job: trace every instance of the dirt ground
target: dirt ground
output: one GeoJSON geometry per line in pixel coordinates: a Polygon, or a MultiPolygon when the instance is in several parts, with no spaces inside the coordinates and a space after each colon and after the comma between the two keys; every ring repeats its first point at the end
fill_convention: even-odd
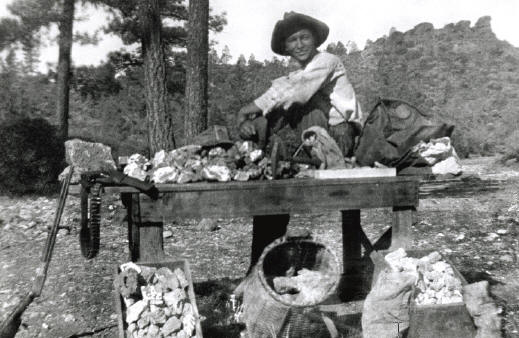
{"type": "MultiPolygon", "coordinates": [[[[503,312],[503,336],[508,337],[519,337],[519,165],[504,167],[495,163],[495,157],[464,160],[464,175],[477,175],[483,179],[498,180],[501,189],[462,196],[430,196],[421,200],[413,228],[413,248],[438,250],[449,258],[469,282],[489,280],[493,297],[503,312]]],[[[25,313],[17,337],[117,337],[117,318],[113,304],[112,287],[113,274],[117,265],[128,260],[128,246],[126,226],[124,219],[125,210],[116,196],[104,196],[100,253],[95,259],[87,260],[81,256],[78,239],[79,221],[79,199],[75,196],[69,196],[61,224],[71,226],[70,234],[63,230],[59,233],[47,281],[41,296],[32,303],[25,313]]],[[[230,312],[227,301],[231,291],[245,274],[248,264],[252,225],[250,219],[237,219],[218,219],[213,229],[200,226],[198,220],[181,220],[165,225],[165,251],[169,256],[188,259],[194,280],[204,337],[237,337],[240,327],[229,322],[230,312]]],[[[0,320],[4,318],[29,289],[45,243],[47,227],[52,224],[57,200],[55,196],[51,197],[0,198],[0,320]]],[[[342,257],[339,212],[306,216],[295,215],[291,221],[291,229],[309,229],[315,239],[324,243],[342,257]]],[[[390,224],[390,209],[362,210],[362,226],[371,239],[376,239],[390,224]]]]}

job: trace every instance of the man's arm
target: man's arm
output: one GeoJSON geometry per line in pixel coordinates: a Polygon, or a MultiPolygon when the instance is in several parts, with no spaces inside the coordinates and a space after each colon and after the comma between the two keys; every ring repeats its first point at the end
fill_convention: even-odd
{"type": "Polygon", "coordinates": [[[327,83],[336,77],[342,75],[336,70],[339,59],[328,54],[318,54],[315,59],[310,62],[305,69],[291,73],[289,76],[279,78],[273,81],[272,85],[264,94],[257,98],[254,102],[261,110],[264,116],[275,108],[282,107],[287,110],[292,104],[297,103],[304,104],[310,100],[313,95],[327,83]]]}

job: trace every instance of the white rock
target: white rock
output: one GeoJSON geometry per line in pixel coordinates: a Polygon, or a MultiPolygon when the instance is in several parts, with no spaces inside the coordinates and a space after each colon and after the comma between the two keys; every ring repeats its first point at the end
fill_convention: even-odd
{"type": "Polygon", "coordinates": [[[229,168],[225,166],[217,165],[210,165],[203,168],[201,174],[202,172],[202,177],[209,181],[212,181],[227,182],[231,180],[231,172],[229,168]]]}
{"type": "Polygon", "coordinates": [[[510,255],[504,255],[500,257],[500,260],[504,262],[513,262],[514,260],[512,256],[510,255]]]}
{"type": "Polygon", "coordinates": [[[167,161],[168,154],[165,150],[161,150],[155,153],[153,158],[151,161],[153,168],[157,168],[160,165],[167,161]]]}
{"type": "Polygon", "coordinates": [[[149,303],[143,300],[139,300],[141,301],[138,301],[127,309],[126,314],[126,321],[127,323],[131,323],[136,322],[139,318],[140,316],[147,307],[149,303]]]}
{"type": "Polygon", "coordinates": [[[170,317],[166,322],[162,328],[161,331],[164,336],[166,336],[170,335],[170,334],[180,330],[182,326],[182,321],[175,317],[170,317]]]}
{"type": "Polygon", "coordinates": [[[160,184],[161,183],[165,183],[174,182],[178,179],[179,172],[178,170],[172,167],[167,166],[165,167],[158,168],[153,171],[152,178],[151,178],[153,182],[160,184]]]}
{"type": "Polygon", "coordinates": [[[160,329],[157,325],[151,324],[147,331],[148,337],[158,337],[159,335],[160,329]]]}
{"type": "Polygon", "coordinates": [[[246,171],[238,170],[235,175],[234,174],[233,180],[238,181],[247,181],[251,178],[250,173],[246,171]]]}
{"type": "Polygon", "coordinates": [[[225,149],[224,149],[221,147],[216,147],[209,150],[208,155],[210,157],[221,157],[225,155],[226,153],[225,149]]]}
{"type": "Polygon", "coordinates": [[[137,324],[136,323],[132,323],[128,325],[128,329],[127,329],[130,334],[138,330],[137,324]]]}
{"type": "Polygon", "coordinates": [[[465,235],[466,234],[462,233],[460,234],[454,238],[454,241],[458,242],[463,240],[464,238],[465,240],[465,235]]]}
{"type": "Polygon", "coordinates": [[[483,240],[488,241],[492,241],[498,238],[499,236],[498,234],[494,233],[489,233],[485,239],[483,240]]]}
{"type": "Polygon", "coordinates": [[[148,301],[150,304],[159,305],[163,304],[163,294],[162,287],[158,284],[156,285],[151,285],[141,286],[141,293],[143,297],[143,300],[148,301]]]}
{"type": "Polygon", "coordinates": [[[67,322],[74,322],[76,320],[74,316],[71,314],[65,314],[63,317],[64,321],[67,322]]]}
{"type": "Polygon", "coordinates": [[[140,154],[132,154],[128,159],[128,165],[133,163],[136,164],[141,167],[145,165],[148,161],[148,159],[144,156],[140,154]]]}
{"type": "Polygon", "coordinates": [[[261,149],[256,149],[251,152],[250,151],[249,158],[251,161],[251,162],[255,162],[259,160],[263,157],[263,151],[261,149]]]}
{"type": "Polygon", "coordinates": [[[164,294],[164,300],[167,306],[172,309],[176,309],[178,304],[181,300],[179,296],[178,292],[175,291],[176,289],[175,290],[164,294]]]}
{"type": "Polygon", "coordinates": [[[184,272],[180,268],[176,268],[174,271],[174,272],[176,275],[182,288],[184,288],[188,287],[189,283],[184,272]]]}
{"type": "Polygon", "coordinates": [[[136,178],[143,181],[146,179],[147,175],[146,171],[142,169],[142,168],[139,164],[135,163],[128,163],[130,164],[126,165],[123,171],[124,173],[125,174],[131,177],[136,178]]]}
{"type": "Polygon", "coordinates": [[[249,153],[253,151],[254,150],[254,146],[253,142],[249,141],[245,141],[238,145],[238,151],[243,154],[249,153]]]}

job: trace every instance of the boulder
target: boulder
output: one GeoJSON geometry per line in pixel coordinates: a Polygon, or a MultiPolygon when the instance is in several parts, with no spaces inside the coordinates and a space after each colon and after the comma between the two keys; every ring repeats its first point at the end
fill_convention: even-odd
{"type": "MultiPolygon", "coordinates": [[[[79,139],[73,139],[65,142],[65,158],[68,165],[73,165],[75,169],[72,179],[72,183],[78,183],[80,178],[80,174],[87,171],[116,169],[116,165],[111,153],[111,147],[100,143],[87,142],[79,139]]],[[[68,166],[59,176],[60,180],[64,179],[70,170],[68,166]]]]}

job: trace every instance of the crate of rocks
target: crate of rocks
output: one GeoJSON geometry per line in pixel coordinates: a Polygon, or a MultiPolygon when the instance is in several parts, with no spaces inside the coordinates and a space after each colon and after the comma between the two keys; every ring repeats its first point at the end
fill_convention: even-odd
{"type": "Polygon", "coordinates": [[[385,259],[393,269],[416,273],[417,281],[410,306],[410,317],[408,338],[418,337],[422,338],[433,337],[451,338],[464,337],[474,337],[476,332],[474,324],[463,300],[462,292],[463,286],[468,283],[448,258],[444,257],[436,251],[412,250],[406,251],[400,249],[386,254],[385,259]]]}
{"type": "Polygon", "coordinates": [[[189,266],[186,260],[147,263],[126,263],[119,266],[114,279],[114,291],[116,311],[118,316],[119,338],[148,337],[201,338],[202,333],[189,266]]]}

